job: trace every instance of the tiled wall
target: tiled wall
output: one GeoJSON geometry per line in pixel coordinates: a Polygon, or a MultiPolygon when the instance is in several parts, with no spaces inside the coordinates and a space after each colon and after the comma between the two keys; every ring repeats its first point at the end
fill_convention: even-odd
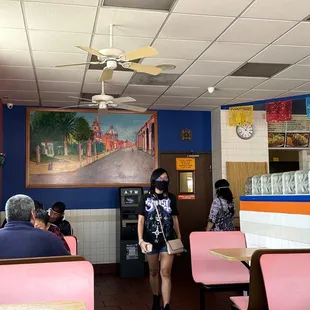
{"type": "Polygon", "coordinates": [[[259,247],[272,248],[310,248],[310,215],[291,214],[262,212],[246,211],[240,211],[240,223],[241,231],[246,234],[247,247],[255,248],[259,247]]]}
{"type": "MultiPolygon", "coordinates": [[[[66,218],[70,223],[78,240],[78,254],[83,256],[92,263],[97,264],[102,264],[115,263],[119,261],[119,248],[120,230],[119,209],[91,209],[87,210],[66,210],[66,218]]],[[[5,217],[5,213],[1,211],[1,224],[5,217]]]]}

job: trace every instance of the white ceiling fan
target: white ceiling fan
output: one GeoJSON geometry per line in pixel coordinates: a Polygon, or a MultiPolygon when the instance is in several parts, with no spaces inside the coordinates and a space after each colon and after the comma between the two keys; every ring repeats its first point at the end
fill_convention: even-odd
{"type": "Polygon", "coordinates": [[[142,107],[134,106],[126,104],[127,103],[136,101],[135,99],[130,97],[126,97],[114,98],[113,96],[107,95],[104,92],[104,82],[102,82],[102,93],[98,95],[94,95],[91,100],[89,99],[70,96],[68,97],[70,98],[82,100],[81,101],[82,104],[78,105],[64,107],[58,109],[64,109],[78,107],[98,107],[98,112],[100,115],[106,113],[108,109],[108,108],[129,110],[130,111],[138,112],[142,113],[146,111],[148,109],[142,107]]]}
{"type": "MultiPolygon", "coordinates": [[[[89,64],[107,64],[103,71],[99,80],[100,81],[111,80],[113,76],[113,71],[119,65],[127,69],[152,75],[158,75],[163,71],[163,67],[159,66],[151,66],[145,65],[138,63],[132,61],[139,59],[153,56],[158,54],[157,50],[151,46],[147,46],[130,52],[125,52],[120,49],[113,47],[113,26],[111,23],[110,28],[110,47],[106,49],[96,50],[89,47],[77,46],[79,48],[87,52],[92,55],[97,56],[98,61],[94,62],[79,63],[63,65],[58,65],[54,67],[62,67],[82,65],[89,64]]],[[[170,65],[174,68],[176,66],[170,65]]]]}

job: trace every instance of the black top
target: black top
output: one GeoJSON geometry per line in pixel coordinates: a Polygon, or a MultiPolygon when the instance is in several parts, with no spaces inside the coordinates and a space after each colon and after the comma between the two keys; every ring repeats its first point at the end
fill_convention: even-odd
{"type": "Polygon", "coordinates": [[[70,223],[66,220],[63,219],[63,217],[60,218],[55,221],[51,223],[55,225],[56,225],[64,236],[71,236],[72,234],[72,229],[70,223]]]}
{"type": "Polygon", "coordinates": [[[167,240],[171,240],[177,238],[173,226],[173,221],[172,216],[178,216],[177,204],[175,195],[169,193],[167,197],[162,194],[152,195],[154,194],[145,194],[140,201],[138,208],[137,206],[136,214],[144,216],[145,218],[144,234],[143,237],[144,241],[148,242],[152,244],[154,248],[158,249],[162,248],[165,244],[160,225],[156,211],[155,207],[155,203],[160,214],[161,219],[164,230],[165,235],[167,240]]]}

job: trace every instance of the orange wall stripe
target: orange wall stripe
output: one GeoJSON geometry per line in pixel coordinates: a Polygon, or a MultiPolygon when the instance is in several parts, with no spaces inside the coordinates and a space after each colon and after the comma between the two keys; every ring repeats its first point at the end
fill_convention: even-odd
{"type": "Polygon", "coordinates": [[[240,201],[240,210],[243,211],[267,212],[272,213],[282,213],[291,214],[310,215],[310,202],[260,202],[240,201]]]}

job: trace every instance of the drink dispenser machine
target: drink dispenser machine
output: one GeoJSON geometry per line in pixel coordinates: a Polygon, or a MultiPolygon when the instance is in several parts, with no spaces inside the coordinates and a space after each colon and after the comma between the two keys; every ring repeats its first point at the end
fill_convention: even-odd
{"type": "Polygon", "coordinates": [[[135,213],[143,194],[143,187],[120,187],[119,190],[120,212],[120,278],[137,278],[144,277],[144,267],[145,259],[144,254],[141,253],[138,241],[137,227],[138,219],[137,215],[135,213]]]}

